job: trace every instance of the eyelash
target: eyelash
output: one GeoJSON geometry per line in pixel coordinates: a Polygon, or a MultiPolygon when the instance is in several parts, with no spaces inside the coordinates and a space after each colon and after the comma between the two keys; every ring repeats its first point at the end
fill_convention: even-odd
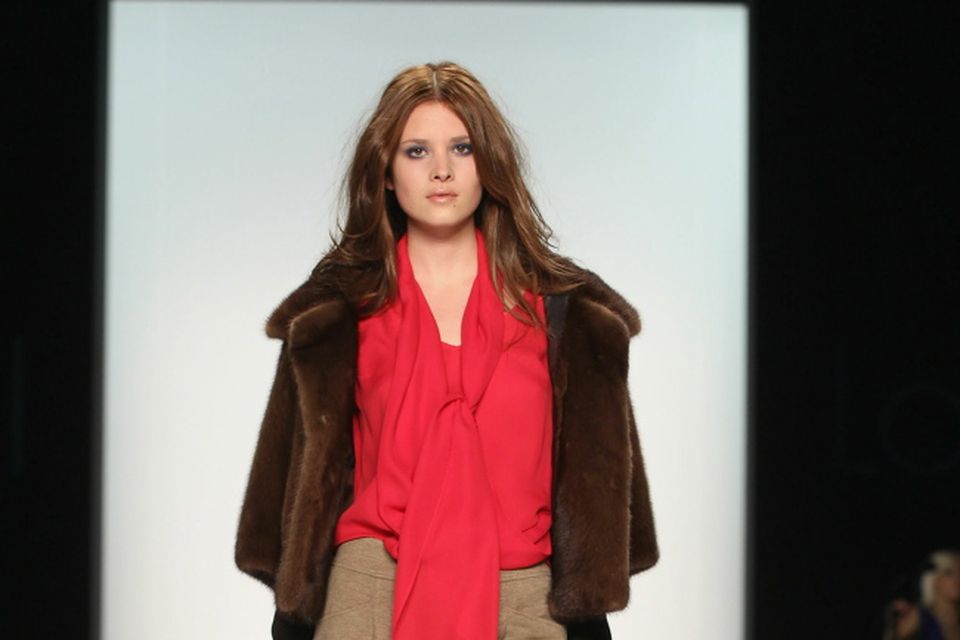
{"type": "MultiPolygon", "coordinates": [[[[423,146],[418,145],[416,146],[410,147],[405,150],[405,154],[412,159],[419,159],[423,157],[423,155],[414,155],[414,152],[418,150],[425,150],[423,146]]],[[[454,148],[463,147],[467,148],[460,155],[469,155],[473,152],[473,147],[471,143],[459,143],[454,146],[454,148]]]]}

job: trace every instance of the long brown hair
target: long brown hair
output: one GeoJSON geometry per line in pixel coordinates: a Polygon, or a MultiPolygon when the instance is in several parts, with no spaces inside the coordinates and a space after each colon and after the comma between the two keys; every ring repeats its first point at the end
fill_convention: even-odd
{"type": "Polygon", "coordinates": [[[539,319],[522,293],[526,289],[534,294],[567,292],[582,282],[581,268],[552,249],[552,231],[543,219],[523,179],[524,164],[517,136],[479,81],[466,69],[450,61],[408,67],[391,79],[359,137],[351,164],[341,186],[345,224],[338,216],[336,236],[331,232],[332,247],[312,271],[315,278],[329,278],[363,316],[374,313],[397,294],[397,275],[395,265],[395,242],[406,230],[407,221],[393,191],[385,189],[385,179],[408,117],[417,104],[434,100],[449,106],[464,122],[473,147],[479,181],[484,191],[473,219],[484,235],[493,282],[497,282],[496,272],[502,273],[503,289],[497,293],[519,303],[525,317],[515,316],[528,324],[539,325],[539,319]]]}

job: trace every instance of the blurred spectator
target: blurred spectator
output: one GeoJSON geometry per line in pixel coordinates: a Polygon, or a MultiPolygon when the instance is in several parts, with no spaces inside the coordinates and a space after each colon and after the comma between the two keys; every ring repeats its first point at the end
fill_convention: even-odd
{"type": "Polygon", "coordinates": [[[960,552],[953,550],[940,550],[931,554],[927,567],[920,577],[920,602],[901,598],[896,599],[886,606],[884,640],[960,640],[960,552]]]}

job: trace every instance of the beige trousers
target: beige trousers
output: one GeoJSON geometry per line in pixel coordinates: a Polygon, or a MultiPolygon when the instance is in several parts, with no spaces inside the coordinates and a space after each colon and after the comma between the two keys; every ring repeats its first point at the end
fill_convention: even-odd
{"type": "MultiPolygon", "coordinates": [[[[345,542],[335,550],[328,586],[328,593],[324,612],[316,627],[314,640],[390,640],[394,581],[396,562],[388,553],[379,539],[364,537],[345,542]]],[[[566,628],[550,617],[546,600],[551,580],[550,568],[545,562],[530,567],[500,571],[500,611],[498,640],[566,640],[566,628]]]]}

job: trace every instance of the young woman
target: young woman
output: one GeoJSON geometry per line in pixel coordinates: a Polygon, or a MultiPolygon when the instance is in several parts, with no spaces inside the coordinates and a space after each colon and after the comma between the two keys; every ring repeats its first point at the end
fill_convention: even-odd
{"type": "Polygon", "coordinates": [[[641,329],[637,311],[595,274],[550,250],[550,232],[524,183],[515,136],[482,85],[464,67],[446,62],[409,67],[390,81],[360,137],[345,183],[347,217],[326,253],[303,284],[287,296],[266,322],[266,334],[282,341],[275,378],[261,426],[241,513],[235,551],[237,567],[273,588],[275,596],[274,638],[440,640],[610,638],[605,614],[627,607],[630,576],[655,564],[658,552],[644,467],[627,384],[628,342],[641,329]]]}

